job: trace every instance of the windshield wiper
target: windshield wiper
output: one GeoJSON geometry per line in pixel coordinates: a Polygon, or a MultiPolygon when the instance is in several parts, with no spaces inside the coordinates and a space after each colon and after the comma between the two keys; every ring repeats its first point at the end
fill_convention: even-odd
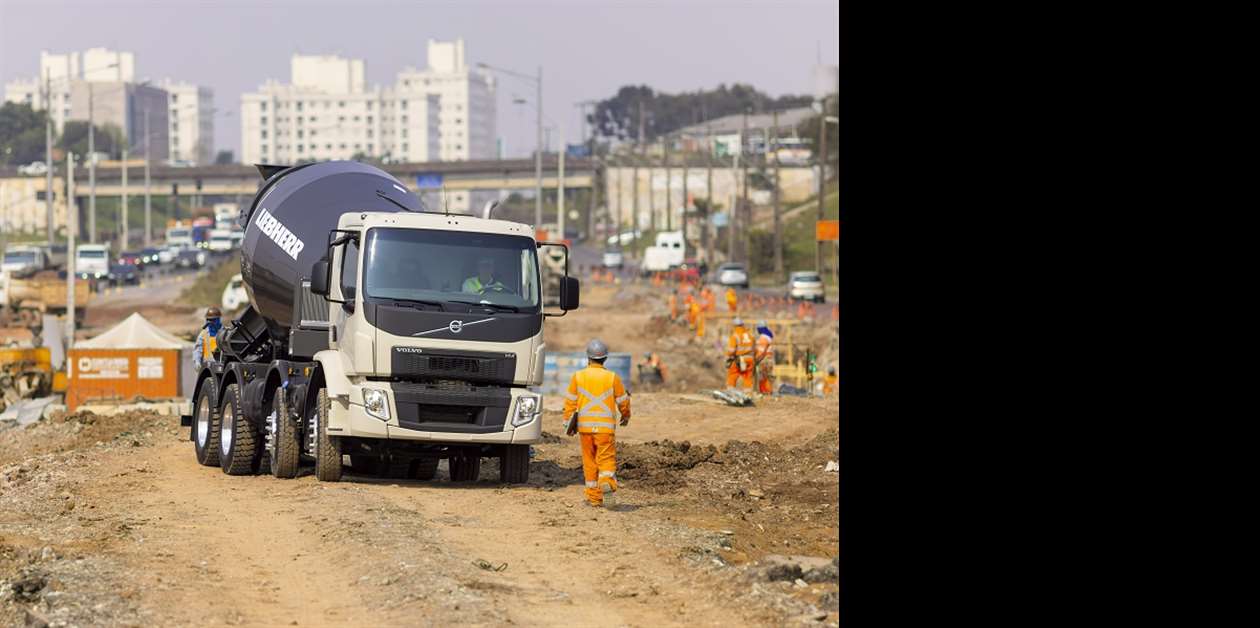
{"type": "Polygon", "coordinates": [[[392,297],[391,300],[395,306],[409,307],[415,304],[420,304],[434,306],[444,311],[444,307],[443,302],[432,300],[392,297]]]}
{"type": "Polygon", "coordinates": [[[495,308],[497,308],[503,311],[520,312],[519,308],[515,306],[485,302],[477,302],[462,300],[450,300],[447,302],[476,306],[495,308]]]}

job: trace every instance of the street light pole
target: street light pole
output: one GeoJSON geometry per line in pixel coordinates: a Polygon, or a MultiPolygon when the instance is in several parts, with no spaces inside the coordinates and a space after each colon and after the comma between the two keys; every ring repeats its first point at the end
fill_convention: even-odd
{"type": "Polygon", "coordinates": [[[53,200],[53,171],[54,167],[52,155],[52,117],[51,92],[49,71],[46,67],[44,81],[44,102],[46,122],[46,182],[45,190],[46,200],[47,239],[50,248],[54,241],[55,227],[53,200]]]}
{"type": "Polygon", "coordinates": [[[144,170],[144,202],[145,218],[144,243],[145,247],[150,246],[151,234],[151,211],[150,144],[149,111],[146,107],[144,114],[145,157],[144,170]]]}
{"type": "Polygon", "coordinates": [[[127,128],[131,116],[127,116],[127,120],[123,126],[122,166],[121,179],[122,190],[119,211],[119,252],[127,250],[128,246],[128,182],[128,166],[130,135],[127,128]]]}
{"type": "Polygon", "coordinates": [[[565,179],[565,136],[563,124],[558,129],[560,146],[558,158],[558,175],[557,192],[558,220],[559,240],[563,240],[565,236],[565,179]]]}
{"type": "Polygon", "coordinates": [[[94,129],[94,82],[88,82],[89,100],[89,126],[88,149],[89,187],[89,242],[96,244],[96,187],[95,164],[94,129]]]}
{"type": "Polygon", "coordinates": [[[542,67],[538,65],[536,107],[537,112],[536,121],[537,127],[536,131],[537,135],[536,140],[537,146],[535,158],[536,182],[535,223],[535,230],[542,224],[542,196],[543,192],[542,179],[543,122],[543,80],[542,67]]]}
{"type": "Polygon", "coordinates": [[[76,263],[75,244],[78,218],[74,187],[74,167],[75,157],[72,152],[67,151],[66,167],[67,171],[67,303],[66,329],[67,337],[66,348],[70,348],[73,344],[75,335],[75,294],[77,268],[76,263]]]}

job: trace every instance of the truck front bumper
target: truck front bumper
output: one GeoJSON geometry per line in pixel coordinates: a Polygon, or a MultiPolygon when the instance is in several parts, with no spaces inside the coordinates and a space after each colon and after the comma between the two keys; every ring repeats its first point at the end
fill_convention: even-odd
{"type": "Polygon", "coordinates": [[[498,391],[498,398],[484,400],[484,405],[469,405],[466,398],[461,405],[444,405],[439,403],[419,404],[414,391],[396,390],[386,383],[370,382],[364,385],[352,385],[348,398],[338,399],[333,403],[333,413],[328,428],[330,433],[345,437],[391,439],[438,443],[499,444],[533,444],[541,441],[541,418],[542,396],[521,388],[509,388],[498,391]],[[387,417],[374,415],[364,404],[364,388],[379,391],[386,395],[387,417]],[[536,412],[531,415],[519,411],[518,406],[525,397],[534,397],[536,412]]]}

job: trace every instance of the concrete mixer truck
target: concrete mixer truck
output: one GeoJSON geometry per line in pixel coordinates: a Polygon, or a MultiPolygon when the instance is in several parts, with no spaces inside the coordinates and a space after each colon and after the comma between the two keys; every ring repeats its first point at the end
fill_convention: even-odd
{"type": "Polygon", "coordinates": [[[245,235],[241,250],[241,273],[250,303],[235,320],[225,323],[215,338],[213,353],[197,375],[191,415],[182,416],[198,462],[232,475],[268,472],[280,478],[295,478],[302,464],[312,464],[319,481],[339,481],[345,455],[354,472],[432,480],[442,459],[448,460],[451,481],[476,481],[483,458],[499,458],[501,481],[522,484],[529,476],[529,445],[541,439],[542,397],[527,388],[543,382],[543,319],[579,307],[579,280],[566,275],[558,282],[557,310],[544,311],[538,249],[556,246],[568,260],[565,245],[536,242],[533,227],[490,217],[430,212],[397,179],[380,169],[356,162],[326,162],[289,167],[257,166],[265,181],[250,204],[236,218],[245,235]]]}

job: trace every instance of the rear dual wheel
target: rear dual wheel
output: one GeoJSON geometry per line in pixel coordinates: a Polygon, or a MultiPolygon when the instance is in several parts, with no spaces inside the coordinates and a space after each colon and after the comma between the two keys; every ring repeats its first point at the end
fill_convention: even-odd
{"type": "Polygon", "coordinates": [[[196,400],[192,429],[196,458],[199,464],[206,466],[219,466],[220,462],[219,454],[220,448],[220,414],[212,380],[208,380],[199,390],[196,400]]]}
{"type": "Polygon", "coordinates": [[[273,412],[268,418],[267,453],[271,474],[278,478],[295,478],[299,468],[299,452],[298,427],[290,415],[284,389],[277,389],[274,395],[273,412]]]}
{"type": "Polygon", "coordinates": [[[256,474],[259,470],[262,462],[262,447],[260,447],[260,436],[242,411],[240,384],[232,383],[225,389],[223,402],[220,412],[220,434],[219,443],[220,465],[225,474],[232,475],[256,474]]]}

